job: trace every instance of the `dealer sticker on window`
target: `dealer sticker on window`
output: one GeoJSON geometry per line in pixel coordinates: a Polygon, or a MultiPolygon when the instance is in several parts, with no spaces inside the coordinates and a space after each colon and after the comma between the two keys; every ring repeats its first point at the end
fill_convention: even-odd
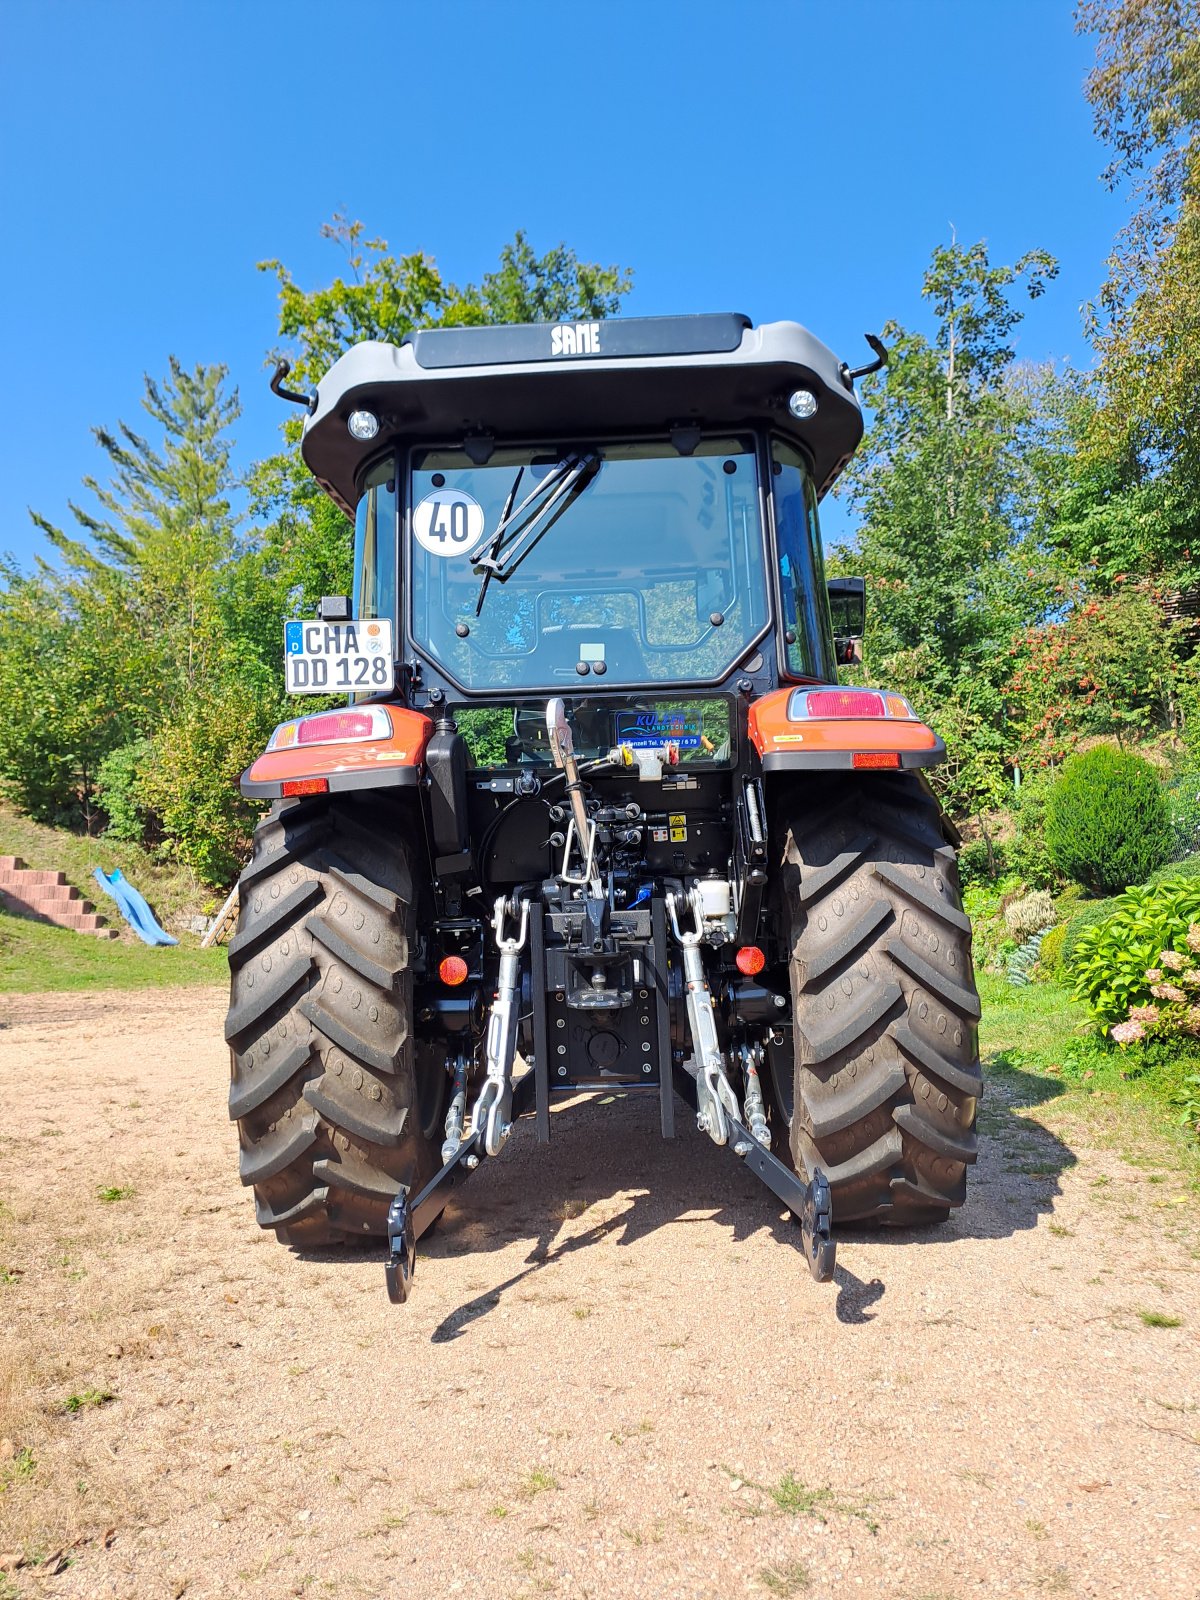
{"type": "Polygon", "coordinates": [[[346,623],[328,623],[317,621],[290,621],[285,624],[285,660],[286,690],[290,695],[356,693],[374,696],[394,688],[394,657],[391,619],[372,619],[346,623]]]}

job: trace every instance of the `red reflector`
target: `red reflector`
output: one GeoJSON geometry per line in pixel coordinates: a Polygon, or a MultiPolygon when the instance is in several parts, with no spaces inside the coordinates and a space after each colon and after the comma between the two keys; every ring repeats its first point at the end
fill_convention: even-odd
{"type": "Polygon", "coordinates": [[[439,976],[444,983],[450,986],[456,986],[465,981],[468,975],[468,966],[465,960],[458,956],[446,956],[439,964],[439,976]]]}
{"type": "Polygon", "coordinates": [[[284,797],[300,796],[329,792],[329,780],[325,778],[305,778],[307,779],[285,780],[282,785],[282,793],[284,797]]]}
{"type": "Polygon", "coordinates": [[[748,946],[738,949],[735,960],[737,968],[743,975],[750,976],[756,975],[762,971],[765,965],[765,956],[763,951],[755,946],[748,946]]]}
{"type": "Polygon", "coordinates": [[[855,752],[852,757],[852,766],[856,769],[898,769],[901,764],[901,758],[899,752],[855,752]]]}
{"type": "Polygon", "coordinates": [[[297,743],[302,744],[317,743],[326,741],[369,737],[376,726],[370,714],[357,711],[347,711],[312,716],[301,721],[298,725],[297,743]]]}
{"type": "Polygon", "coordinates": [[[834,717],[840,718],[883,717],[886,712],[881,698],[876,692],[849,690],[817,690],[808,692],[806,699],[808,716],[813,718],[834,717]]]}

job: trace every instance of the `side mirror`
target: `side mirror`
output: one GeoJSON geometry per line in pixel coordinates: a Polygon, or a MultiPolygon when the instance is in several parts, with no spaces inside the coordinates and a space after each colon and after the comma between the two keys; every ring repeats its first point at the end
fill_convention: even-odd
{"type": "Polygon", "coordinates": [[[859,664],[862,659],[861,643],[865,628],[865,579],[860,577],[843,577],[826,580],[835,644],[835,658],[839,664],[859,664]]]}

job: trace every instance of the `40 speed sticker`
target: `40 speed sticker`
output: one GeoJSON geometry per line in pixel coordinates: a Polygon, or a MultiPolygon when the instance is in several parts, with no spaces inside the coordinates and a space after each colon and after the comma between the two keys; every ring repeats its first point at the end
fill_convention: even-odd
{"type": "Polygon", "coordinates": [[[430,493],[417,504],[413,512],[413,533],[417,543],[432,555],[445,558],[465,554],[483,537],[485,523],[484,512],[478,501],[464,491],[450,488],[440,488],[430,493]]]}

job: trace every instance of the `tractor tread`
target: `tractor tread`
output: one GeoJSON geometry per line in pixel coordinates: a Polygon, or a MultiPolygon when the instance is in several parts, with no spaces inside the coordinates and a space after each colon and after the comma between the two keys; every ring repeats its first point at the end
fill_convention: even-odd
{"type": "Polygon", "coordinates": [[[252,862],[243,877],[238,929],[232,946],[231,997],[225,1032],[231,1047],[230,1114],[238,1124],[241,1180],[254,1188],[257,1221],[294,1249],[322,1248],[385,1235],[389,1202],[402,1185],[423,1185],[438,1169],[446,1076],[437,1049],[413,1042],[412,946],[417,934],[415,850],[421,836],[415,814],[404,802],[356,793],[282,805],[259,824],[252,862]]]}
{"type": "Polygon", "coordinates": [[[895,963],[904,969],[928,991],[957,1014],[977,1020],[982,1012],[975,988],[968,989],[924,959],[900,939],[892,938],[885,942],[884,947],[895,963]]]}
{"type": "Polygon", "coordinates": [[[231,1120],[240,1120],[261,1106],[292,1079],[307,1063],[312,1055],[311,1040],[298,1041],[285,1050],[261,1077],[251,1077],[239,1085],[236,1081],[231,1083],[229,1098],[229,1113],[231,1120]]]}
{"type": "Polygon", "coordinates": [[[926,1076],[941,1079],[952,1088],[967,1096],[978,1098],[982,1095],[983,1085],[982,1073],[977,1066],[971,1069],[950,1061],[904,1022],[893,1028],[892,1037],[904,1055],[908,1056],[926,1076]]]}
{"type": "Polygon", "coordinates": [[[945,1130],[922,1116],[913,1104],[897,1105],[893,1110],[893,1118],[901,1130],[945,1159],[973,1165],[977,1158],[977,1137],[974,1132],[962,1133],[956,1138],[945,1130]]]}
{"type": "Polygon", "coordinates": [[[310,994],[301,1001],[299,1009],[320,1033],[338,1045],[350,1055],[379,1071],[391,1073],[396,1072],[399,1044],[390,1049],[387,1044],[377,1044],[355,1032],[310,994]]]}
{"type": "Polygon", "coordinates": [[[892,1062],[881,1071],[852,1082],[851,1087],[821,1099],[811,1095],[808,1106],[812,1137],[819,1139],[840,1132],[858,1121],[869,1112],[888,1102],[905,1088],[906,1078],[902,1065],[892,1062]]]}
{"type": "MultiPolygon", "coordinates": [[[[239,1002],[232,1004],[226,1019],[225,1038],[231,1045],[252,1030],[264,1031],[262,1025],[265,1018],[291,996],[300,986],[308,983],[312,970],[311,959],[305,955],[302,959],[281,964],[277,971],[267,974],[265,982],[239,1002]]],[[[255,985],[256,973],[240,973],[234,968],[234,977],[240,977],[249,988],[255,985]]]]}
{"type": "Polygon", "coordinates": [[[797,1036],[804,1041],[806,1048],[802,1053],[807,1064],[815,1066],[826,1062],[847,1049],[866,1034],[904,999],[899,983],[891,982],[874,988],[854,1012],[844,1018],[840,1025],[826,1032],[818,1032],[815,1028],[796,1025],[797,1036]]]}
{"type": "Polygon", "coordinates": [[[360,949],[324,916],[315,913],[306,919],[305,928],[327,951],[360,976],[377,987],[390,990],[404,963],[399,960],[390,964],[379,961],[360,949]]]}
{"type": "MultiPolygon", "coordinates": [[[[344,1086],[337,1092],[342,1080],[327,1073],[322,1077],[311,1079],[303,1086],[304,1099],[332,1124],[345,1129],[358,1137],[382,1146],[395,1147],[402,1143],[409,1107],[384,1108],[382,1100],[378,1103],[363,1099],[360,1094],[344,1086]],[[370,1115],[371,1107],[378,1105],[375,1116],[370,1115]]],[[[371,1087],[381,1087],[374,1081],[371,1087]]]]}
{"type": "Polygon", "coordinates": [[[798,1171],[821,1167],[831,1184],[834,1222],[872,1221],[899,1227],[940,1220],[965,1199],[965,1169],[977,1158],[976,1109],[981,1089],[976,1026],[980,1008],[972,977],[970,924],[961,907],[955,856],[935,800],[919,778],[911,774],[831,775],[778,791],[773,803],[772,833],[783,861],[776,905],[790,953],[793,1049],[770,1056],[771,1113],[780,1143],[798,1171]],[[786,1094],[780,1092],[778,1076],[791,1068],[786,1094]]]}
{"type": "Polygon", "coordinates": [[[825,945],[815,945],[813,954],[799,963],[803,989],[810,990],[833,969],[839,966],[857,952],[883,922],[891,920],[893,913],[890,903],[882,898],[870,904],[852,921],[825,945]]]}
{"type": "Polygon", "coordinates": [[[317,1137],[317,1118],[315,1114],[303,1118],[289,1118],[248,1148],[241,1148],[239,1163],[240,1178],[243,1185],[260,1184],[282,1172],[314,1144],[317,1137]]]}
{"type": "Polygon", "coordinates": [[[240,967],[264,944],[274,938],[280,929],[286,929],[295,919],[296,914],[321,896],[321,886],[319,880],[313,878],[302,881],[273,902],[263,915],[242,928],[229,943],[227,950],[230,967],[240,967]]]}
{"type": "Polygon", "coordinates": [[[949,901],[927,887],[923,881],[909,878],[886,861],[873,864],[874,875],[914,904],[941,920],[949,926],[969,935],[971,931],[970,919],[949,901]]]}

